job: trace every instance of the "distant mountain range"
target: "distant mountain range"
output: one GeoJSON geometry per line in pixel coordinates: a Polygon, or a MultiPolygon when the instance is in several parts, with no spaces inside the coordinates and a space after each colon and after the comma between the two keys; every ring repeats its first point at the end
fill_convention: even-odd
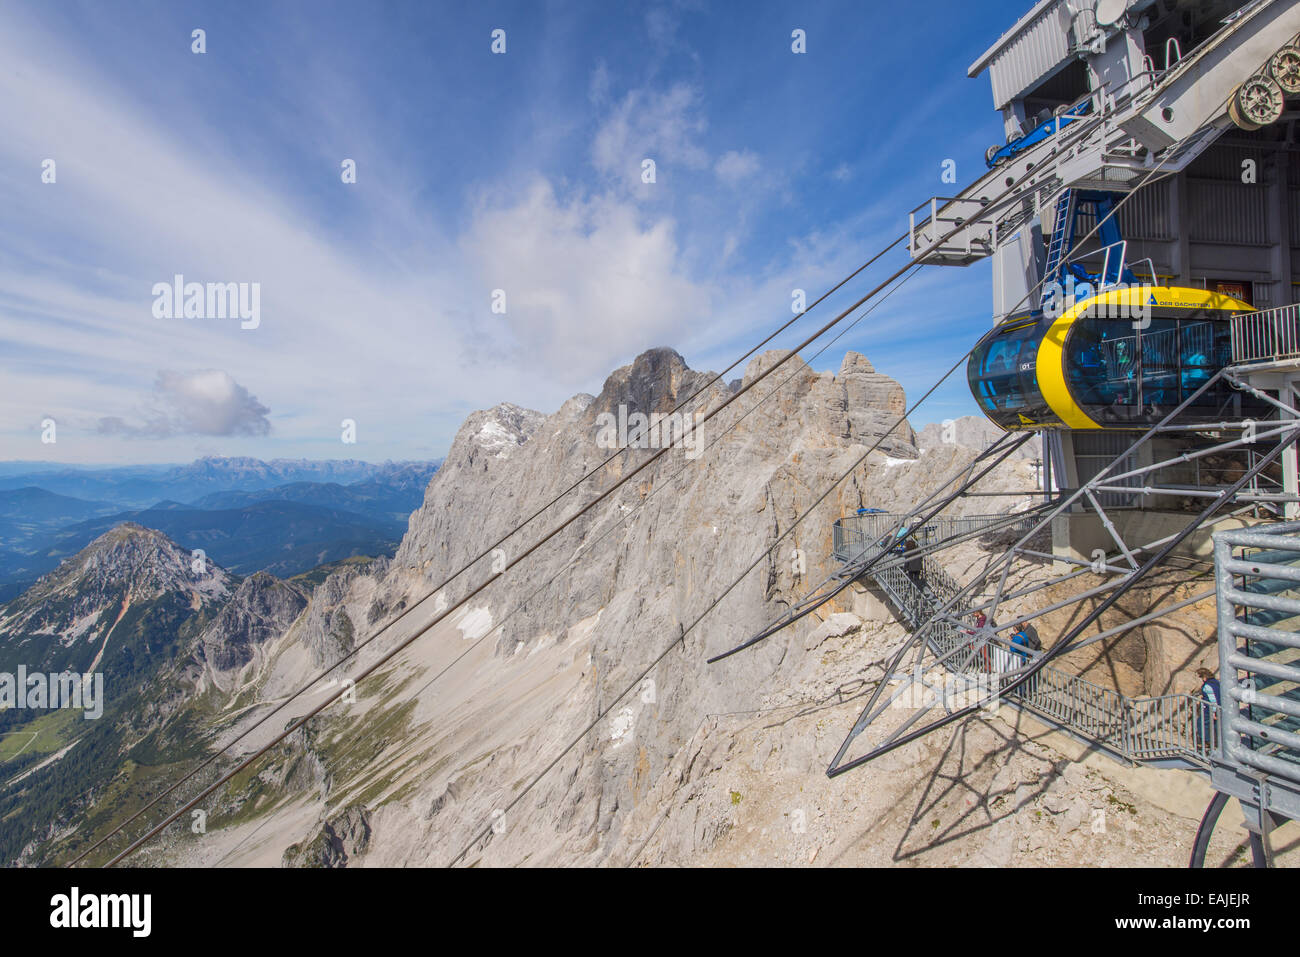
{"type": "Polygon", "coordinates": [[[409,514],[421,504],[425,488],[439,462],[368,463],[356,461],[261,460],[246,458],[203,458],[189,465],[109,468],[63,468],[21,472],[8,462],[0,470],[0,602],[8,601],[39,577],[116,525],[127,521],[161,531],[186,549],[203,549],[208,557],[241,576],[264,570],[286,577],[355,555],[391,555],[405,530],[409,514]]]}
{"type": "Polygon", "coordinates": [[[216,492],[231,491],[254,492],[296,483],[335,483],[343,485],[372,482],[400,488],[417,482],[422,490],[440,462],[390,462],[375,464],[354,460],[327,460],[321,461],[276,459],[268,462],[247,457],[205,457],[187,465],[96,467],[39,466],[35,463],[7,463],[0,470],[0,491],[34,487],[60,495],[131,508],[143,508],[161,501],[191,502],[216,492]]]}
{"type": "Polygon", "coordinates": [[[18,527],[88,518],[113,510],[113,506],[104,502],[94,502],[54,493],[39,487],[29,486],[0,493],[0,527],[6,524],[18,527]]]}
{"type": "Polygon", "coordinates": [[[47,539],[40,559],[51,568],[118,524],[130,522],[159,531],[189,550],[202,549],[208,557],[239,575],[265,570],[282,577],[305,571],[317,565],[359,554],[370,555],[391,554],[405,529],[405,523],[372,518],[352,512],[271,499],[241,508],[213,510],[196,508],[167,501],[149,509],[120,513],[67,526],[47,539]]]}
{"type": "Polygon", "coordinates": [[[428,478],[425,474],[417,484],[400,484],[374,479],[345,486],[337,483],[296,482],[271,488],[251,491],[237,490],[211,493],[193,502],[195,509],[236,509],[271,501],[289,502],[354,512],[374,518],[395,522],[404,530],[409,513],[420,504],[428,478]]]}

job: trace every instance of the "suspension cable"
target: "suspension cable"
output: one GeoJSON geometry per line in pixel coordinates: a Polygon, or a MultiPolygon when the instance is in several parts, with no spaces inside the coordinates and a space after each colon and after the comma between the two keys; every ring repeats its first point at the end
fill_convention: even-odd
{"type": "MultiPolygon", "coordinates": [[[[492,552],[500,544],[509,538],[549,506],[540,510],[502,539],[460,569],[449,579],[402,612],[398,617],[356,647],[340,660],[316,676],[269,712],[186,775],[162,792],[132,815],[111,830],[102,838],[71,861],[68,866],[74,865],[118,833],[165,797],[213,763],[225,752],[306,691],[318,680],[334,670],[351,658],[430,597],[438,592],[449,582],[492,552]]],[[[486,588],[493,582],[531,555],[535,551],[601,502],[628,481],[655,462],[675,445],[675,441],[662,447],[631,471],[624,475],[609,488],[587,503],[494,574],[461,598],[456,604],[443,611],[364,670],[353,681],[354,685],[381,667],[403,650],[486,588]]],[[[203,790],[198,795],[107,862],[107,866],[112,866],[128,856],[229,780],[345,694],[348,689],[346,683],[339,690],[299,719],[294,721],[282,732],[265,745],[251,754],[236,767],[203,790]]],[[[803,349],[899,278],[919,268],[919,263],[913,261],[905,264],[851,305],[828,322],[771,366],[757,374],[752,380],[743,384],[739,390],[729,395],[720,405],[706,413],[689,428],[692,432],[725,409],[742,395],[799,353],[803,349]]],[[[822,296],[806,309],[804,314],[840,287],[903,240],[909,234],[903,234],[874,256],[865,264],[822,296]]],[[[1022,176],[1011,183],[988,204],[994,205],[1011,194],[1034,174],[1028,169],[1022,176]]],[[[914,408],[931,395],[956,369],[956,364],[918,402],[914,408]]],[[[901,422],[906,420],[906,412],[869,451],[874,451],[883,439],[893,432],[901,422]]],[[[963,228],[960,224],[935,241],[941,242],[953,236],[963,228]]],[[[1084,136],[1095,124],[1078,124],[1082,127],[1077,134],[1077,138],[1084,136]]],[[[627,449],[617,451],[595,469],[593,473],[627,449]]],[[[787,328],[803,314],[799,314],[785,323],[778,332],[787,328]]],[[[750,354],[778,334],[773,333],[746,355],[750,354]]],[[[725,372],[714,377],[712,383],[720,379],[725,372]]],[[[736,582],[720,598],[730,593],[736,582]]],[[[679,409],[687,403],[681,402],[675,409],[679,409]]],[[[774,543],[772,548],[783,539],[784,535],[774,543]]],[[[701,388],[691,398],[705,390],[701,388]]],[[[738,359],[729,369],[740,363],[738,359]]],[[[826,492],[826,496],[833,490],[834,486],[826,492]]],[[[583,479],[579,479],[574,485],[580,484],[583,479]]],[[[848,476],[847,472],[839,481],[848,476]]]]}
{"type": "MultiPolygon", "coordinates": [[[[648,422],[641,432],[630,438],[624,447],[614,452],[481,552],[337,660],[318,672],[225,745],[173,784],[161,792],[100,839],[70,861],[67,866],[74,866],[185,783],[214,763],[224,752],[257,729],[324,678],[349,661],[403,620],[425,602],[507,541],[542,514],[621,455],[634,448],[650,427],[648,422]]],[[[724,376],[901,243],[908,236],[903,233],[787,321],[676,405],[669,414],[676,413],[720,381],[724,376]]],[[[624,476],[603,494],[585,506],[498,573],[502,574],[610,494],[670,447],[665,447],[631,473],[624,476]]],[[[697,424],[702,424],[788,359],[788,355],[730,397],[697,424]]],[[[416,633],[417,638],[482,590],[481,586],[416,633]]],[[[856,303],[816,334],[814,338],[863,303],[869,296],[856,303]]]]}
{"type": "MultiPolygon", "coordinates": [[[[965,362],[973,351],[973,346],[915,403],[901,415],[881,437],[806,510],[798,516],[792,525],[769,546],[686,628],[641,672],[633,682],[613,699],[582,732],[514,797],[504,810],[507,814],[552,769],[595,728],[622,698],[635,687],[678,645],[684,643],[686,637],[782,541],[842,482],[902,423],[923,403],[965,362]]],[[[1114,205],[1108,216],[1102,217],[1080,243],[1084,243],[1098,232],[1107,219],[1113,217],[1132,196],[1131,192],[1114,205]]],[[[1138,188],[1144,185],[1159,171],[1178,148],[1194,134],[1190,134],[1166,152],[1165,158],[1148,173],[1138,188]]],[[[491,831],[491,825],[479,831],[448,866],[453,866],[470,852],[475,844],[491,831]]],[[[1010,311],[1014,312],[1029,301],[1031,296],[1045,284],[1047,277],[1043,277],[1019,301],[1010,311]]],[[[1030,171],[1011,184],[1003,194],[988,204],[993,205],[1009,192],[1013,191],[1031,175],[1030,171]]],[[[941,242],[961,230],[959,226],[935,242],[941,242]]],[[[1155,564],[1168,551],[1167,547],[1148,564],[1155,564]]],[[[1030,672],[1018,684],[1028,679],[1030,672]]],[[[1113,595],[1110,604],[1118,597],[1113,595]]]]}

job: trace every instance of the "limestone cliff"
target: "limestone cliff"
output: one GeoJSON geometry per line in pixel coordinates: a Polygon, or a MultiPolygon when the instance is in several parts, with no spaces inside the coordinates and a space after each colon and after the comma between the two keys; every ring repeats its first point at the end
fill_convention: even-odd
{"type": "MultiPolygon", "coordinates": [[[[1073,772],[1055,742],[1029,743],[1013,718],[981,719],[891,756],[854,779],[826,780],[823,770],[902,633],[889,610],[862,588],[746,653],[710,666],[705,659],[758,631],[832,571],[831,530],[834,519],[865,505],[904,510],[972,461],[976,448],[947,442],[922,450],[908,424],[883,435],[907,406],[901,387],[853,352],[833,374],[790,362],[703,425],[693,447],[672,449],[553,538],[543,536],[653,455],[654,448],[629,448],[557,505],[545,506],[612,454],[601,428],[670,409],[712,379],[661,348],[612,373],[598,396],[576,395],[549,416],[505,405],[469,416],[391,562],[328,579],[293,626],[268,651],[254,688],[262,701],[277,700],[314,671],[359,648],[341,675],[353,676],[411,640],[346,699],[316,716],[293,747],[310,752],[313,787],[283,788],[212,818],[208,835],[152,851],[156,859],[204,864],[433,865],[450,863],[467,844],[466,864],[903,863],[1029,863],[1078,853],[1095,809],[1136,808],[1102,845],[1091,831],[1091,861],[1175,863],[1196,824],[1192,813],[1170,818],[1105,771],[1073,772]],[[931,794],[936,773],[971,785],[931,794]],[[539,510],[542,514],[492,553],[497,540],[539,510]],[[479,556],[471,567],[437,595],[432,588],[479,556]],[[881,449],[855,464],[878,439],[881,449]]],[[[996,512],[1022,507],[1035,486],[1031,461],[1005,462],[985,487],[1012,493],[961,507],[996,512]]],[[[739,386],[717,382],[682,411],[690,416],[721,405],[739,386]]],[[[301,760],[286,743],[260,781],[269,788],[301,760]]],[[[987,555],[976,543],[955,554],[955,573],[965,574],[987,555]]],[[[740,381],[753,383],[781,354],[754,357],[740,381]]],[[[251,708],[222,731],[223,740],[258,712],[251,708]]],[[[261,728],[240,750],[268,739],[261,728]]],[[[279,715],[279,725],[312,704],[279,715]]]]}

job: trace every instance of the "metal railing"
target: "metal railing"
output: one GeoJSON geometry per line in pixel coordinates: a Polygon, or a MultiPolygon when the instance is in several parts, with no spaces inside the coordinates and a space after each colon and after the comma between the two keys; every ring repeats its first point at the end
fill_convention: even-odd
{"type": "Polygon", "coordinates": [[[1300,358],[1300,304],[1290,304],[1256,312],[1235,315],[1230,319],[1232,358],[1234,364],[1274,361],[1300,358]]]}
{"type": "Polygon", "coordinates": [[[1219,677],[1224,705],[1223,749],[1217,756],[1226,763],[1300,783],[1300,631],[1300,523],[1291,523],[1215,533],[1214,537],[1219,641],[1219,677]]]}
{"type": "Polygon", "coordinates": [[[1126,265],[1127,241],[1122,240],[1102,247],[1103,259],[1102,269],[1098,279],[1099,292],[1109,288],[1123,281],[1124,272],[1126,265]],[[1115,267],[1112,272],[1112,251],[1117,248],[1115,267]]]}
{"type": "Polygon", "coordinates": [[[1124,703],[1128,710],[1123,723],[1123,753],[1137,761],[1194,755],[1200,764],[1207,764],[1212,753],[1218,749],[1220,738],[1220,707],[1206,699],[1185,694],[1172,694],[1146,698],[1125,698],[1124,703]]]}
{"type": "Polygon", "coordinates": [[[959,251],[978,258],[991,252],[991,240],[976,238],[971,231],[972,227],[986,226],[991,233],[995,218],[983,215],[987,204],[980,200],[963,197],[933,196],[909,212],[908,251],[915,259],[921,251],[932,253],[940,249],[940,237],[962,226],[968,227],[958,236],[950,237],[943,248],[950,251],[959,251]],[[928,213],[918,224],[917,213],[928,213]],[[980,250],[974,249],[978,243],[980,250]]]}
{"type": "MultiPolygon", "coordinates": [[[[902,522],[907,529],[904,536],[914,537],[920,546],[925,547],[954,538],[998,531],[1026,531],[1039,516],[1018,517],[1015,513],[1009,513],[960,517],[934,517],[921,526],[909,527],[908,517],[900,514],[880,512],[867,512],[841,518],[833,525],[833,545],[835,556],[839,561],[850,561],[863,552],[883,545],[882,539],[902,522]]],[[[875,557],[873,552],[865,557],[875,557]]]]}
{"type": "Polygon", "coordinates": [[[1148,270],[1151,280],[1149,285],[1153,288],[1160,288],[1160,283],[1155,268],[1153,258],[1149,256],[1138,260],[1131,264],[1131,267],[1136,276],[1136,267],[1144,263],[1148,264],[1148,270]]]}
{"type": "MultiPolygon", "coordinates": [[[[1206,768],[1220,743],[1220,707],[1202,698],[1180,693],[1135,699],[1048,664],[1002,700],[1026,709],[1129,760],[1137,762],[1178,759],[1206,768]]],[[[927,643],[948,671],[965,674],[1007,675],[1022,667],[1032,653],[1013,646],[1001,636],[990,642],[976,640],[973,628],[964,628],[952,621],[970,615],[970,607],[959,600],[949,605],[944,616],[931,623],[927,643]]],[[[925,554],[918,574],[908,574],[906,557],[882,559],[868,573],[895,608],[903,624],[916,631],[960,592],[961,587],[931,554],[925,554]]],[[[832,526],[835,558],[850,565],[874,558],[898,541],[893,531],[907,516],[879,512],[843,517],[832,526]]],[[[957,537],[998,530],[1026,531],[1035,518],[1004,514],[933,519],[906,532],[921,548],[957,537]]]]}

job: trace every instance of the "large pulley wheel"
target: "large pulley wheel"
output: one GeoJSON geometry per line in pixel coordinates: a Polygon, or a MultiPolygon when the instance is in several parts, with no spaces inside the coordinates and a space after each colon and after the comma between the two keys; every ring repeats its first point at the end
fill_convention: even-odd
{"type": "Polygon", "coordinates": [[[1269,71],[1273,80],[1285,95],[1300,95],[1300,44],[1294,40],[1289,44],[1283,47],[1274,54],[1269,63],[1269,71]]]}
{"type": "Polygon", "coordinates": [[[1282,90],[1272,78],[1261,74],[1256,74],[1242,83],[1234,94],[1229,105],[1229,115],[1236,126],[1247,131],[1257,130],[1278,120],[1282,115],[1284,100],[1282,90]]]}

